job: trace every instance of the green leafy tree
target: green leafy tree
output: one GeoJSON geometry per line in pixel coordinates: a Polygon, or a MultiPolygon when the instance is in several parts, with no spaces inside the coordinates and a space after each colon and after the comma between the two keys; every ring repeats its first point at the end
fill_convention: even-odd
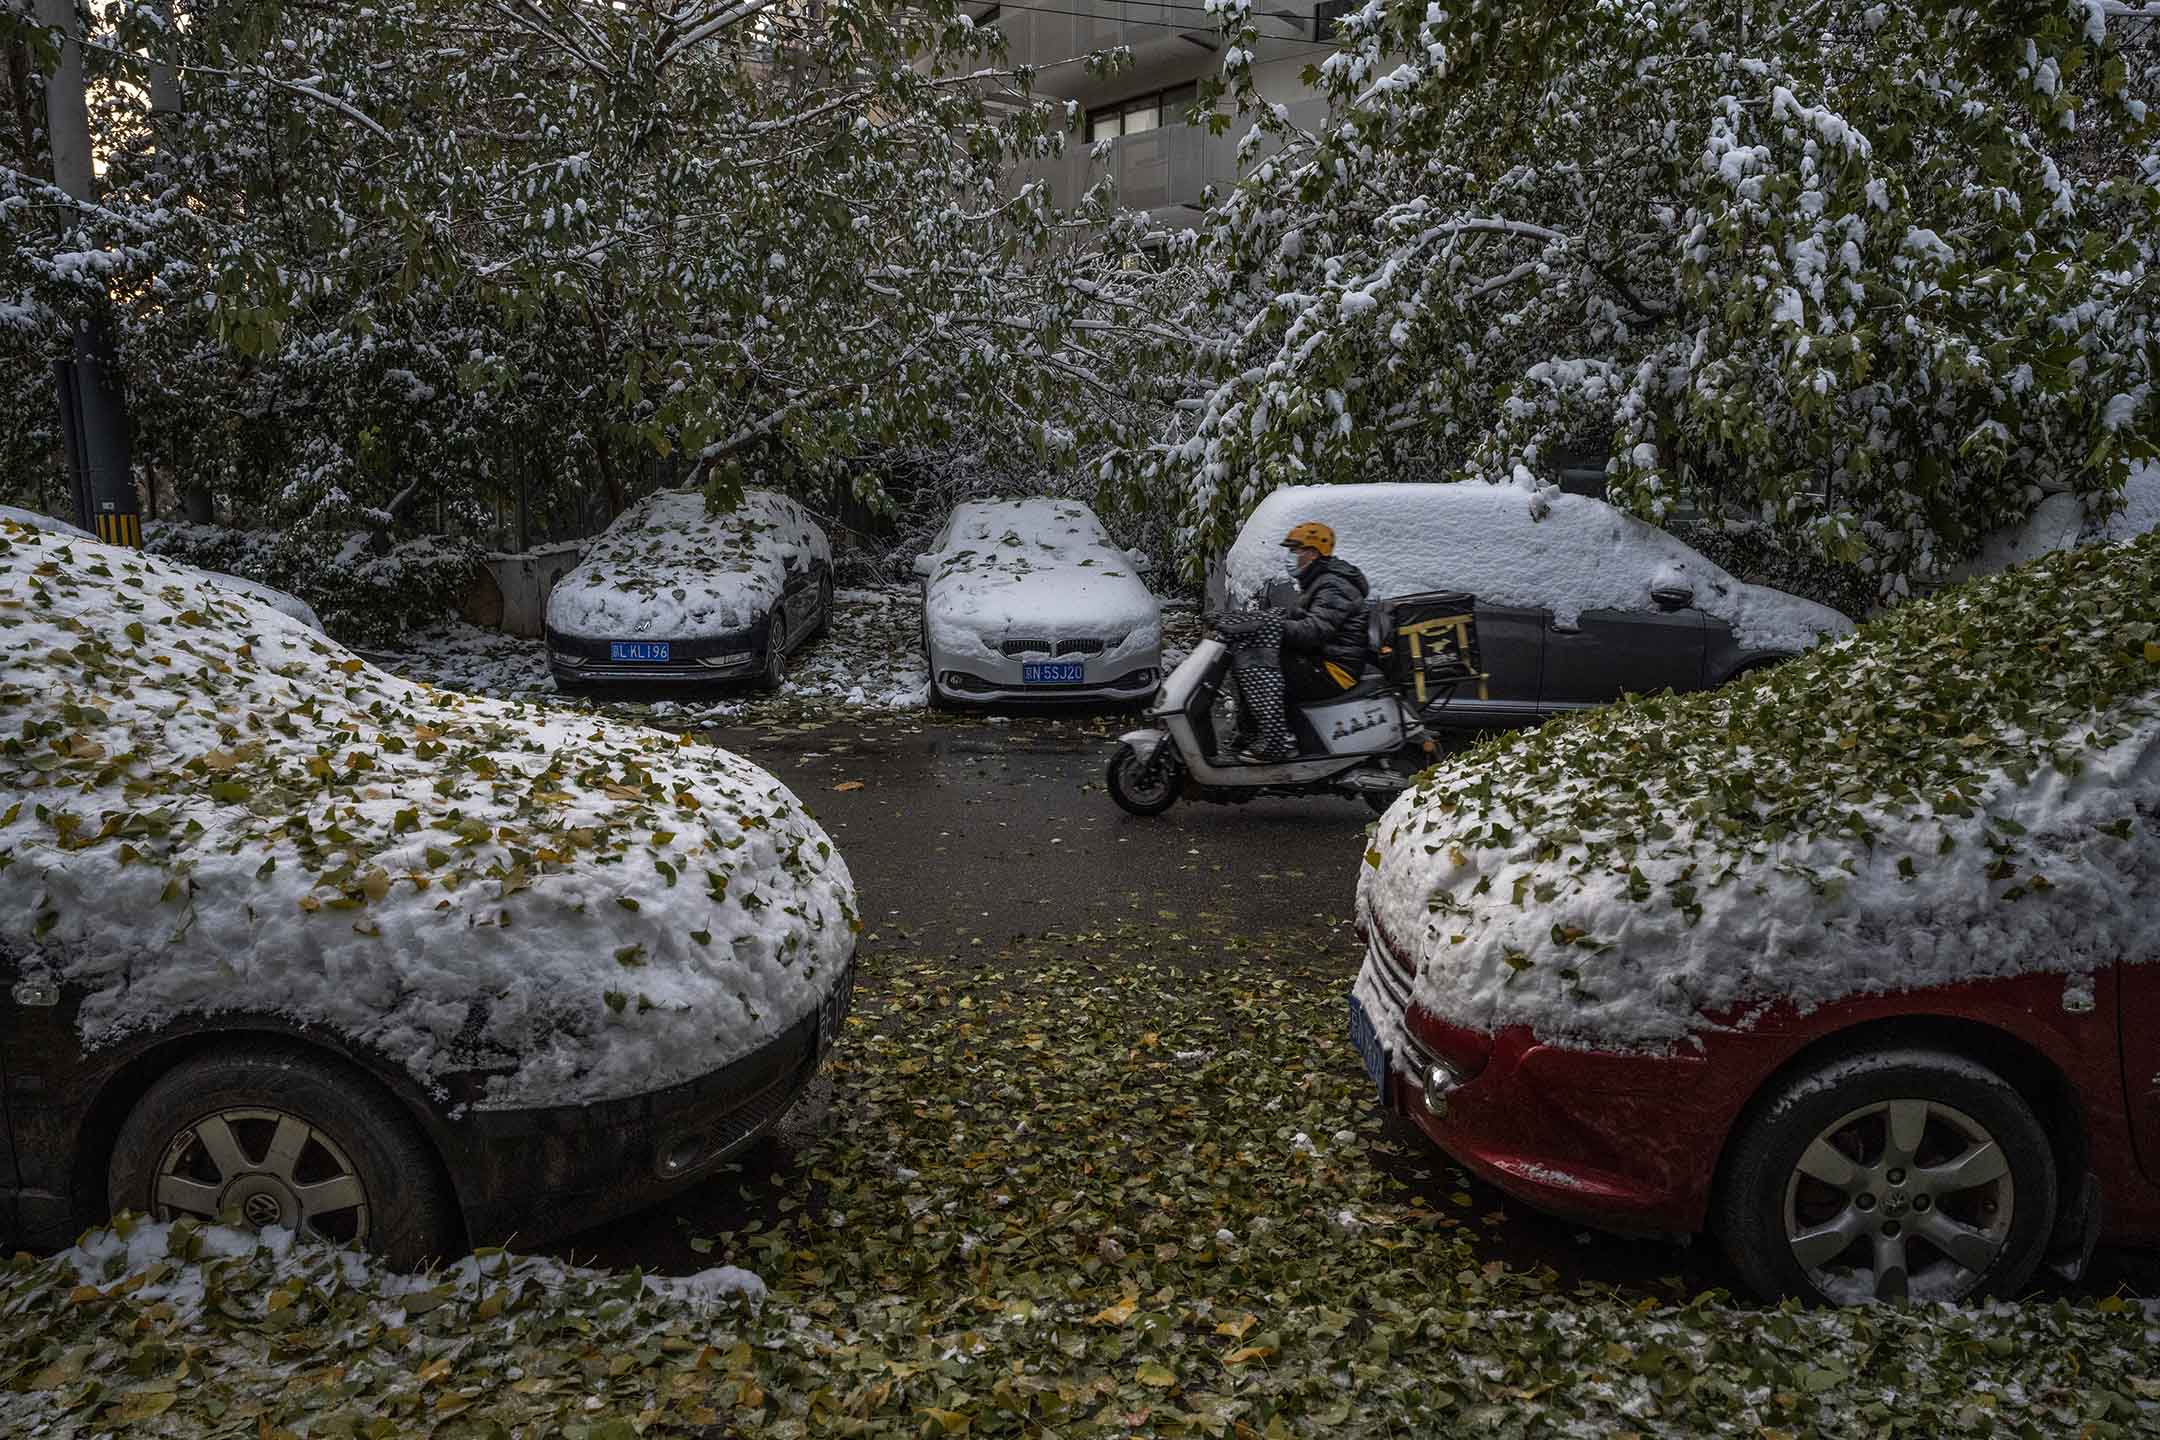
{"type": "MultiPolygon", "coordinates": [[[[100,205],[75,206],[43,180],[34,137],[0,176],[0,311],[16,321],[1,337],[26,405],[85,307],[113,305],[137,420],[137,460],[247,521],[402,531],[465,520],[519,496],[589,522],[653,481],[704,484],[720,499],[753,478],[806,490],[847,483],[878,504],[876,471],[850,463],[867,450],[940,441],[970,425],[1069,454],[1092,335],[1105,321],[1094,268],[1040,188],[1013,185],[1009,161],[1064,144],[1065,109],[1033,104],[1028,82],[949,0],[758,0],[604,4],[581,0],[390,0],[369,7],[125,0],[93,16],[93,122],[106,166],[100,205]],[[176,112],[149,111],[145,76],[170,65],[185,95],[176,112]]],[[[53,462],[49,433],[23,433],[5,459],[11,487],[53,462]]],[[[11,10],[0,43],[49,60],[49,37],[11,10]]]]}
{"type": "Polygon", "coordinates": [[[1192,564],[1221,549],[1257,498],[1281,484],[1468,476],[1533,482],[1569,456],[1604,456],[1612,498],[1653,521],[1688,501],[1745,509],[1839,559],[1868,562],[1894,591],[1903,575],[1969,554],[1986,530],[2021,518],[2046,491],[2070,490],[2105,509],[2133,460],[2154,455],[2156,150],[2154,21],[2090,0],[1849,6],[1812,0],[1669,0],[1611,5],[1375,0],[1348,17],[1340,49],[1306,75],[1331,101],[1328,119],[1308,134],[1253,90],[1246,4],[1228,0],[1225,87],[1260,121],[1241,183],[1210,212],[1193,254],[1220,271],[1206,310],[1225,347],[1187,351],[1206,390],[1183,432],[1112,453],[1105,465],[1136,491],[1176,494],[1192,564]]]}

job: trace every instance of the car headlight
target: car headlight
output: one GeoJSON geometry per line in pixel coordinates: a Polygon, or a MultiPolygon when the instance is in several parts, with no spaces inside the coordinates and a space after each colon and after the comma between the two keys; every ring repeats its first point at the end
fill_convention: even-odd
{"type": "Polygon", "coordinates": [[[1422,1101],[1428,1113],[1437,1118],[1445,1118],[1448,1114],[1450,1095],[1464,1083],[1464,1077],[1445,1061],[1435,1060],[1428,1065],[1422,1080],[1422,1101]]]}

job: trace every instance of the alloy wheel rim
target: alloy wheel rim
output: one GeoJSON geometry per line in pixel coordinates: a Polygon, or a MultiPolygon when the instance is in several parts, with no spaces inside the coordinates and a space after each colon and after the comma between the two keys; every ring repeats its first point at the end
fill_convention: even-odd
{"type": "Polygon", "coordinates": [[[367,1193],[348,1154],[327,1134],[291,1113],[269,1108],[225,1108],[181,1130],[166,1150],[152,1181],[151,1212],[161,1222],[184,1215],[257,1230],[278,1224],[313,1238],[340,1243],[364,1244],[371,1225],[367,1193]]]}
{"type": "Polygon", "coordinates": [[[2015,1213],[2015,1187],[2007,1156],[1984,1126],[1958,1108],[1930,1100],[1906,1098],[1877,1102],[1849,1112],[1819,1132],[1800,1155],[1787,1182],[1783,1211],[1786,1244],[1816,1290],[1841,1304],[1869,1300],[1957,1300],[1979,1287],[2006,1244],[2015,1213]]]}
{"type": "Polygon", "coordinates": [[[785,665],[786,620],[784,606],[775,606],[768,623],[769,630],[766,663],[766,677],[776,686],[784,679],[785,665]]]}

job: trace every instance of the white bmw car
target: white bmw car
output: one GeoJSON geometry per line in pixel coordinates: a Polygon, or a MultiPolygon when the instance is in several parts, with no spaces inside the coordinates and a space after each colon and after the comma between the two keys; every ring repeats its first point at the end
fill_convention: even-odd
{"type": "Polygon", "coordinates": [[[1089,507],[1075,500],[1034,498],[961,503],[930,548],[913,563],[924,582],[924,641],[932,704],[1001,702],[1140,701],[1153,695],[1161,680],[1161,605],[1138,575],[1147,560],[1112,543],[1089,507]]]}

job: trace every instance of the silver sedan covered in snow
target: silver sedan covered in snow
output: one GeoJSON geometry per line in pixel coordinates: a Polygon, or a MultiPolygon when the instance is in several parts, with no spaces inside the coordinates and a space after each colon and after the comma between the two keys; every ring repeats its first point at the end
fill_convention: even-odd
{"type": "Polygon", "coordinates": [[[1114,545],[1089,507],[1075,500],[1032,498],[971,502],[958,505],[929,551],[915,559],[915,569],[925,580],[924,640],[932,703],[1009,701],[1142,700],[1152,695],[1161,681],[1161,605],[1137,574],[1146,561],[1114,545]]]}

